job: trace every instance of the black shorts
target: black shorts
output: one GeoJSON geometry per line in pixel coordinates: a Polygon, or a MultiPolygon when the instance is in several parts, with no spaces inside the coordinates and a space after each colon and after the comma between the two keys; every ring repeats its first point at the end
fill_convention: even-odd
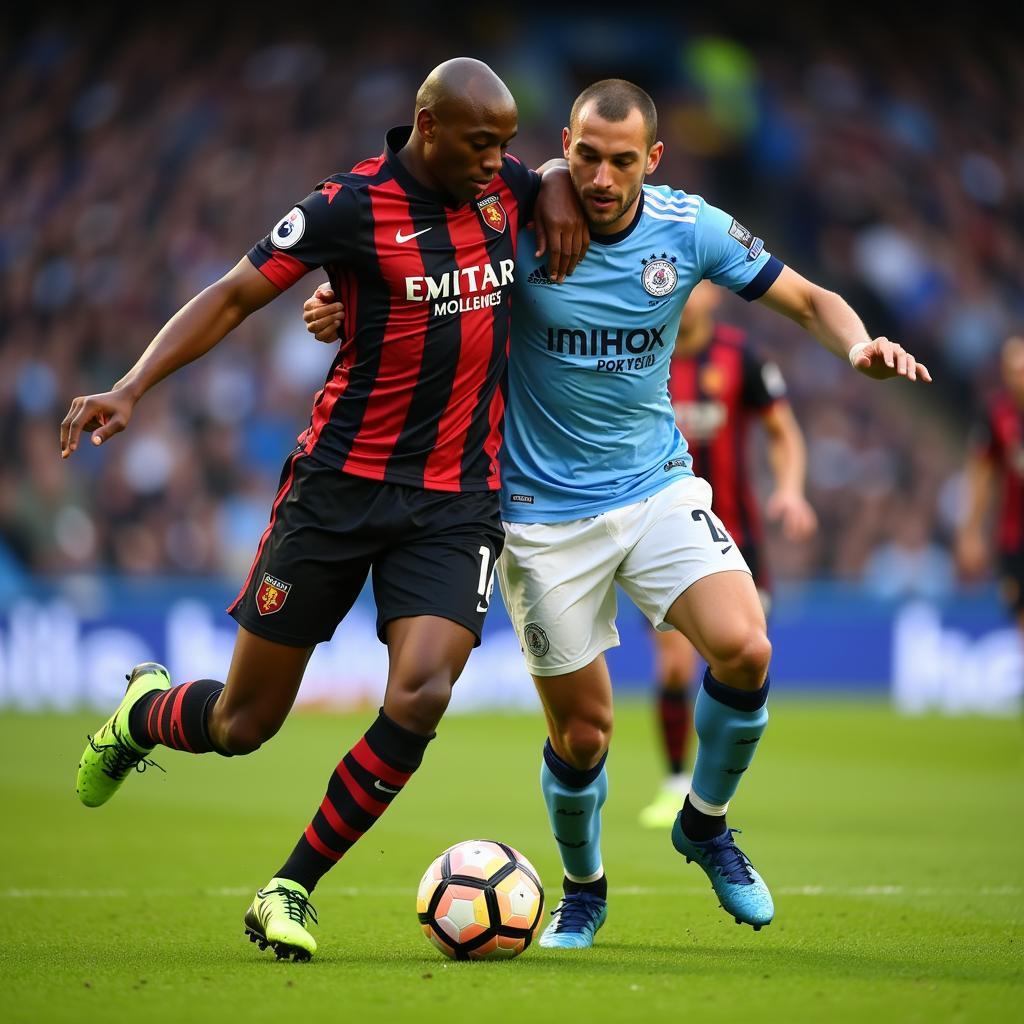
{"type": "Polygon", "coordinates": [[[494,566],[504,542],[497,492],[442,492],[362,478],[321,465],[299,451],[285,463],[278,495],[247,581],[228,611],[242,627],[265,639],[303,648],[328,640],[356,600],[371,570],[379,639],[384,642],[387,622],[405,616],[435,615],[460,623],[480,638],[490,596],[494,566]]]}
{"type": "Polygon", "coordinates": [[[1024,550],[1009,552],[1003,552],[1000,557],[1000,588],[1005,601],[1013,612],[1019,615],[1024,612],[1024,550]]]}
{"type": "Polygon", "coordinates": [[[766,615],[770,612],[772,601],[772,592],[771,581],[762,554],[761,548],[755,544],[742,545],[740,549],[751,572],[766,615]]]}

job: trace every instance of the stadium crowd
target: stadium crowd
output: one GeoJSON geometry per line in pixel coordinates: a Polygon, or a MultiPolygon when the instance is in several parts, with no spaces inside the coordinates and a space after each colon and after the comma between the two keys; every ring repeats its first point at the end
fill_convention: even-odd
{"type": "Polygon", "coordinates": [[[975,399],[995,384],[999,343],[1024,316],[1024,71],[1010,35],[945,48],[938,64],[924,47],[913,57],[899,37],[832,32],[808,22],[780,30],[720,32],[689,20],[677,31],[547,14],[518,25],[467,21],[460,36],[412,21],[357,30],[329,47],[315,25],[302,31],[214,10],[165,20],[120,14],[8,23],[1,36],[0,287],[0,578],[101,569],[134,574],[244,574],[266,519],[282,461],[303,428],[333,353],[308,337],[299,314],[318,274],[242,326],[219,348],[146,396],[126,433],[100,451],[85,448],[68,464],[58,458],[58,425],[72,396],[106,390],[124,373],[159,327],[182,303],[228,268],[322,177],[381,150],[384,129],[409,120],[408,98],[429,67],[459,51],[490,61],[520,100],[519,156],[534,165],[556,154],[569,105],[579,88],[597,77],[622,76],[648,88],[658,103],[667,155],[653,180],[697,193],[734,213],[782,259],[851,300],[873,332],[898,338],[929,364],[937,383],[930,389],[905,389],[898,404],[765,310],[730,298],[720,316],[746,326],[782,369],[809,446],[809,495],[822,525],[815,540],[798,548],[770,534],[768,554],[776,578],[860,580],[882,594],[947,592],[955,583],[948,547],[957,513],[959,478],[975,399]]]}

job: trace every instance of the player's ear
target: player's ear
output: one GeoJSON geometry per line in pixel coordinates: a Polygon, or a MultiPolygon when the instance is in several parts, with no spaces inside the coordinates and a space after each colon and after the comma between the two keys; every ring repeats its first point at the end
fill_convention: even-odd
{"type": "Polygon", "coordinates": [[[436,115],[428,108],[424,107],[417,112],[416,119],[416,126],[419,134],[427,142],[432,143],[435,141],[437,132],[438,122],[436,115]]]}
{"type": "Polygon", "coordinates": [[[569,154],[571,138],[571,133],[569,127],[564,127],[562,134],[563,154],[566,159],[569,159],[569,154]]]}
{"type": "Polygon", "coordinates": [[[645,174],[648,175],[652,174],[659,164],[664,151],[664,144],[660,141],[656,141],[649,151],[647,159],[647,164],[645,174]]]}

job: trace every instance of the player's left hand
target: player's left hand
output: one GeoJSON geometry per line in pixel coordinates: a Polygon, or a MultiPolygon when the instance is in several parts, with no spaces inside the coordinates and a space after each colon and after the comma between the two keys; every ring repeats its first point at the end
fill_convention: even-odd
{"type": "Polygon", "coordinates": [[[813,508],[801,493],[791,491],[777,490],[766,501],[766,514],[769,520],[780,523],[783,534],[790,541],[804,541],[815,532],[818,524],[816,514],[813,508]]]}
{"type": "Polygon", "coordinates": [[[534,224],[537,241],[535,256],[539,258],[548,252],[548,276],[553,283],[561,283],[572,273],[587,251],[590,239],[589,230],[567,168],[559,167],[550,169],[544,173],[534,213],[534,224]]]}
{"type": "Polygon", "coordinates": [[[931,384],[932,378],[926,366],[918,361],[900,345],[884,337],[878,337],[867,343],[860,343],[851,350],[851,364],[859,372],[873,379],[881,380],[899,376],[911,381],[920,380],[931,384]]]}
{"type": "Polygon", "coordinates": [[[344,304],[332,301],[335,294],[328,284],[321,284],[313,295],[305,301],[303,308],[303,318],[308,331],[319,341],[326,343],[333,343],[339,340],[340,325],[345,316],[344,304]]]}

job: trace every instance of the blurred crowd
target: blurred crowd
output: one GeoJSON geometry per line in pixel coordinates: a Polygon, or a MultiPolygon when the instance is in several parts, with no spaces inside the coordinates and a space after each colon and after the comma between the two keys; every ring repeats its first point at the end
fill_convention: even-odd
{"type": "Polygon", "coordinates": [[[974,403],[994,386],[998,345],[1024,314],[1024,69],[1013,32],[972,39],[955,23],[916,48],[902,35],[799,20],[722,25],[674,14],[628,22],[541,12],[517,21],[476,11],[455,29],[410,16],[375,25],[313,16],[291,25],[285,13],[247,16],[213,5],[206,13],[145,14],[129,8],[43,15],[1,14],[0,183],[0,577],[99,570],[139,573],[244,575],[268,515],[281,463],[302,430],[333,353],[305,334],[300,305],[323,275],[315,274],[247,322],[213,352],[152,391],[137,408],[129,430],[97,452],[85,445],[67,464],[58,458],[58,426],[73,395],[108,390],[178,307],[225,271],[322,177],[381,150],[385,128],[410,121],[414,89],[433,65],[460,52],[484,58],[506,79],[520,103],[520,134],[513,151],[534,165],[557,153],[568,108],[578,89],[598,77],[625,76],[648,88],[658,104],[667,155],[653,180],[700,194],[731,212],[795,269],[848,297],[873,333],[896,337],[930,365],[933,388],[869,383],[768,311],[730,298],[720,315],[750,327],[759,348],[780,363],[809,446],[809,495],[822,523],[817,539],[797,548],[771,533],[769,556],[777,579],[833,578],[864,583],[880,593],[946,593],[956,583],[947,548],[958,511],[960,475],[974,403]]]}

